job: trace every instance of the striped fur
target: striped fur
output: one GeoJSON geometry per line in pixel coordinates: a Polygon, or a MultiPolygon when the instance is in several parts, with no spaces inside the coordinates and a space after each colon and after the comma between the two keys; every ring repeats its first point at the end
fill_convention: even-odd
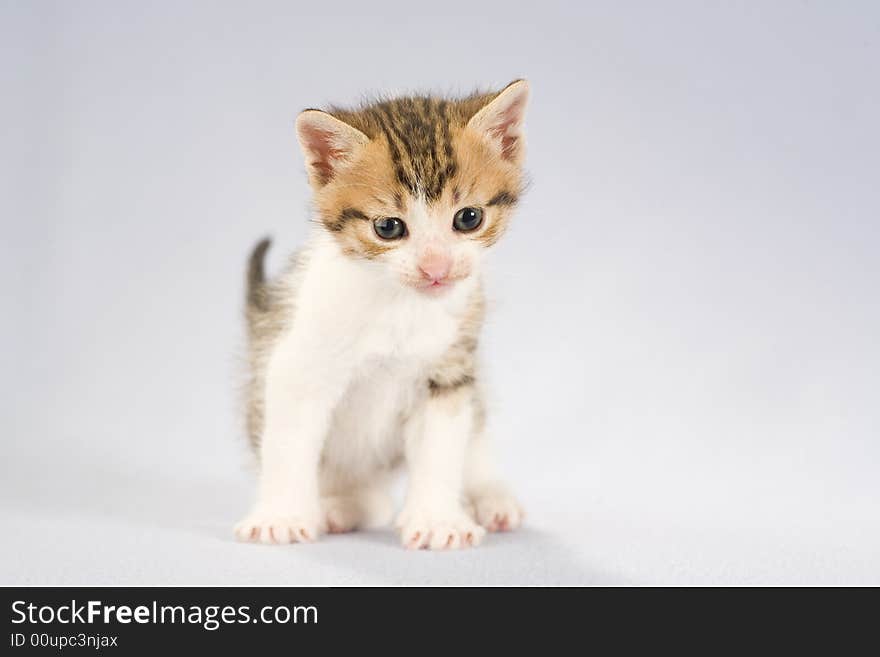
{"type": "Polygon", "coordinates": [[[422,192],[428,200],[436,200],[458,172],[458,156],[452,135],[461,130],[472,116],[497,94],[477,94],[458,101],[422,96],[386,100],[352,111],[332,108],[329,113],[361,131],[372,140],[382,140],[387,144],[390,161],[398,184],[412,195],[422,192]]]}

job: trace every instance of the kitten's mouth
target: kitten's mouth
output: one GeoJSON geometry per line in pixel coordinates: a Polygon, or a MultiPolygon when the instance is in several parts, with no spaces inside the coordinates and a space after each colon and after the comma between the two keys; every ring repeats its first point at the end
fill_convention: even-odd
{"type": "Polygon", "coordinates": [[[434,296],[444,293],[453,287],[455,281],[448,279],[442,280],[426,281],[414,286],[416,290],[425,295],[434,296]]]}
{"type": "Polygon", "coordinates": [[[439,296],[450,291],[460,282],[468,278],[470,271],[464,272],[456,272],[439,279],[422,277],[405,277],[402,282],[416,291],[427,296],[439,296]]]}

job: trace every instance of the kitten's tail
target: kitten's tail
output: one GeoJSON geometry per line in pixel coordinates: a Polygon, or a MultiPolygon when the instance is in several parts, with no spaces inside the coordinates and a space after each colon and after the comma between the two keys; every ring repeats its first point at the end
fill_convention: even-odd
{"type": "Polygon", "coordinates": [[[248,311],[255,311],[264,312],[268,310],[268,300],[267,296],[264,263],[266,253],[271,245],[271,238],[264,238],[256,244],[252,251],[248,261],[246,285],[246,300],[248,311]]]}

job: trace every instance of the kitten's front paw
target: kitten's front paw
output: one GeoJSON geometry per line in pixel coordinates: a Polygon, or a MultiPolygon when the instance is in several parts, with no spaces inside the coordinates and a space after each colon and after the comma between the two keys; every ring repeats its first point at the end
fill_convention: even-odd
{"type": "Polygon", "coordinates": [[[485,534],[485,530],[477,524],[461,510],[457,511],[437,513],[424,510],[405,508],[397,518],[396,525],[399,529],[403,546],[409,549],[425,549],[440,550],[473,547],[479,545],[485,534]]]}
{"type": "Polygon", "coordinates": [[[524,517],[524,511],[513,496],[505,491],[498,490],[496,491],[488,491],[471,497],[471,503],[475,520],[490,532],[503,531],[512,531],[520,526],[524,517]]]}
{"type": "Polygon", "coordinates": [[[283,514],[260,511],[254,511],[235,526],[234,531],[237,538],[242,541],[259,542],[266,544],[280,544],[312,542],[318,538],[321,528],[315,514],[283,514]]]}

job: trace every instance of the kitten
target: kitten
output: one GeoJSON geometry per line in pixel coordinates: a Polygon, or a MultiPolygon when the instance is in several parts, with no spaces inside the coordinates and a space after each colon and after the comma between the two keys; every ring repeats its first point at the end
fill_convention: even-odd
{"type": "Polygon", "coordinates": [[[388,524],[393,516],[389,488],[392,472],[405,463],[409,479],[405,504],[396,521],[404,547],[446,549],[476,546],[488,531],[516,529],[522,519],[521,508],[495,474],[484,433],[485,411],[475,359],[484,308],[480,271],[481,257],[503,234],[524,185],[522,124],[528,96],[528,82],[518,79],[499,92],[452,100],[430,97],[411,97],[382,101],[357,110],[303,111],[295,124],[307,166],[318,221],[307,245],[275,281],[265,280],[263,262],[269,241],[259,243],[251,256],[248,274],[247,311],[251,373],[248,388],[248,431],[261,463],[257,499],[251,513],[234,529],[239,539],[275,543],[313,541],[323,532],[342,532],[388,524]]]}

